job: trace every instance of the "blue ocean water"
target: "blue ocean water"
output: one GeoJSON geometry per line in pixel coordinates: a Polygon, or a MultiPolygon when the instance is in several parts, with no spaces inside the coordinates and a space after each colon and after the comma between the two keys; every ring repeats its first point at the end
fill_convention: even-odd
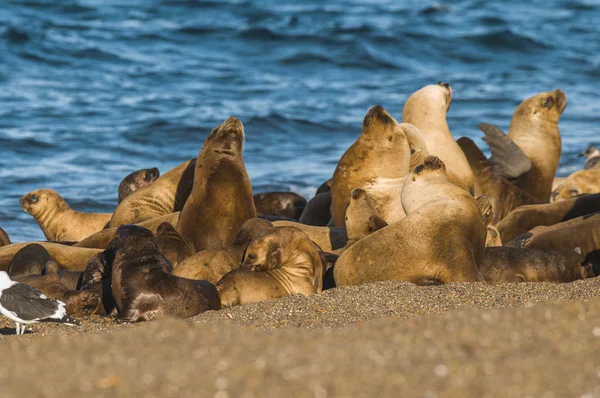
{"type": "Polygon", "coordinates": [[[244,159],[256,192],[271,190],[293,190],[307,197],[332,174],[338,159],[359,134],[362,120],[369,106],[380,103],[399,120],[406,97],[426,84],[449,81],[455,91],[448,118],[454,137],[469,136],[483,147],[477,125],[484,120],[507,129],[514,108],[529,95],[561,87],[568,96],[568,105],[560,123],[563,140],[563,153],[559,175],[566,175],[584,164],[575,154],[600,141],[600,2],[596,0],[513,0],[498,2],[462,0],[444,2],[343,0],[339,1],[163,0],[112,1],[108,0],[3,0],[0,4],[0,224],[15,241],[44,239],[35,221],[21,210],[17,201],[25,192],[44,187],[55,189],[77,210],[112,212],[117,202],[117,185],[126,174],[139,168],[158,167],[162,173],[188,158],[195,157],[210,129],[232,114],[244,121],[247,137],[244,159]]]}

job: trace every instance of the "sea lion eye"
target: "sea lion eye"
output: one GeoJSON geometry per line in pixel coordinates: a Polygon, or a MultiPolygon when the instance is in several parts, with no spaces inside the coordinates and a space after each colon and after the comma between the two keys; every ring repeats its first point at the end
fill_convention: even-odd
{"type": "Polygon", "coordinates": [[[549,108],[553,106],[554,102],[553,98],[551,97],[547,97],[543,102],[543,106],[547,108],[549,108]]]}
{"type": "Polygon", "coordinates": [[[579,191],[577,190],[570,190],[569,193],[570,195],[575,196],[579,195],[579,191]]]}
{"type": "Polygon", "coordinates": [[[254,260],[256,259],[256,255],[254,254],[248,254],[247,259],[250,260],[254,260]]]}
{"type": "Polygon", "coordinates": [[[36,195],[32,195],[32,201],[33,203],[37,203],[39,200],[38,196],[36,195]]]}

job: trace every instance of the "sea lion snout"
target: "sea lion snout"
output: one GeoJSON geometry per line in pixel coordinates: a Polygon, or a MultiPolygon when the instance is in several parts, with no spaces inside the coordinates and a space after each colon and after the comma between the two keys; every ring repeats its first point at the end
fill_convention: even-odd
{"type": "Polygon", "coordinates": [[[394,120],[381,105],[373,105],[367,112],[363,121],[363,126],[369,126],[373,120],[379,120],[386,124],[393,124],[394,120]]]}
{"type": "Polygon", "coordinates": [[[555,96],[557,108],[558,108],[560,113],[562,113],[565,109],[567,105],[567,98],[565,93],[560,89],[556,89],[555,92],[555,96]]]}

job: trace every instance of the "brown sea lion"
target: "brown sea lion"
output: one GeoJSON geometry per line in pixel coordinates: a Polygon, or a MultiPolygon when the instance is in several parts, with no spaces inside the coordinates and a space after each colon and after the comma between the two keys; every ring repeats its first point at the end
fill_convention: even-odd
{"type": "Polygon", "coordinates": [[[464,153],[468,161],[473,172],[474,188],[474,192],[475,196],[485,195],[492,204],[494,213],[490,224],[495,225],[499,222],[511,211],[520,206],[531,204],[539,204],[540,202],[523,190],[512,183],[494,170],[494,166],[472,140],[463,136],[457,142],[464,153]]]}
{"type": "Polygon", "coordinates": [[[501,235],[502,242],[509,242],[519,235],[524,233],[538,226],[548,226],[599,211],[600,211],[600,194],[591,194],[589,195],[583,195],[562,201],[549,204],[545,204],[521,206],[510,213],[499,223],[496,226],[501,235]]]}
{"type": "Polygon", "coordinates": [[[0,229],[0,247],[8,245],[12,244],[11,243],[10,239],[7,233],[1,228],[0,229]]]}
{"type": "Polygon", "coordinates": [[[296,221],[299,219],[307,204],[307,201],[301,196],[292,192],[266,192],[253,195],[254,204],[258,215],[270,215],[279,216],[289,220],[296,221]]]}
{"type": "Polygon", "coordinates": [[[31,192],[22,197],[20,201],[21,208],[26,212],[34,217],[46,237],[49,241],[64,242],[77,242],[105,228],[111,218],[111,214],[105,213],[89,213],[81,212],[71,209],[67,203],[56,191],[49,189],[40,189],[31,192]]]}
{"type": "Polygon", "coordinates": [[[425,144],[428,154],[438,156],[446,165],[451,182],[470,192],[473,192],[473,178],[471,169],[465,156],[450,133],[446,118],[452,99],[452,90],[449,84],[440,81],[439,84],[426,86],[412,94],[407,100],[404,106],[402,119],[404,123],[409,123],[417,127],[425,144]]]}
{"type": "Polygon", "coordinates": [[[114,228],[124,224],[135,224],[158,217],[168,215],[181,210],[191,191],[194,177],[194,172],[196,160],[192,159],[184,162],[173,169],[164,174],[151,184],[137,190],[128,196],[119,204],[115,210],[108,226],[110,228],[114,228]]]}
{"type": "Polygon", "coordinates": [[[315,226],[327,226],[331,218],[331,192],[324,192],[316,195],[311,199],[308,202],[298,222],[303,224],[315,226]]]}
{"type": "Polygon", "coordinates": [[[52,274],[56,274],[63,285],[69,290],[79,290],[81,286],[82,272],[75,271],[63,270],[55,260],[51,260],[46,263],[42,272],[43,275],[52,274]]]}
{"type": "Polygon", "coordinates": [[[300,223],[288,221],[275,221],[272,226],[279,227],[284,226],[295,227],[306,233],[312,241],[318,245],[324,252],[331,252],[340,249],[346,246],[347,240],[347,236],[345,227],[322,227],[306,225],[300,223]]]}
{"type": "Polygon", "coordinates": [[[142,187],[149,185],[158,179],[160,176],[159,170],[156,168],[151,168],[149,169],[142,169],[131,173],[124,178],[119,185],[118,190],[118,203],[121,203],[123,199],[142,187]]]}
{"type": "Polygon", "coordinates": [[[187,258],[174,268],[173,274],[185,278],[200,280],[206,280],[215,284],[226,274],[231,271],[240,267],[242,263],[243,255],[249,243],[263,231],[273,226],[271,222],[258,218],[253,218],[245,222],[240,229],[233,243],[228,247],[220,249],[205,250],[197,253],[187,258]]]}
{"type": "Polygon", "coordinates": [[[39,244],[33,243],[26,245],[19,250],[12,259],[8,267],[8,274],[13,278],[29,275],[41,275],[46,264],[53,259],[45,248],[39,244]]]}
{"type": "Polygon", "coordinates": [[[225,308],[248,303],[273,299],[295,294],[303,294],[308,295],[322,291],[323,275],[324,269],[316,246],[305,233],[294,227],[273,227],[264,231],[250,243],[245,253],[242,268],[234,270],[224,276],[217,284],[217,289],[221,298],[221,305],[225,308]]]}
{"type": "MultiPolygon", "coordinates": [[[[104,250],[115,236],[117,228],[108,228],[94,234],[79,242],[74,244],[73,247],[91,248],[104,250]]],[[[179,218],[179,212],[175,212],[167,215],[161,216],[144,221],[137,224],[150,230],[155,234],[157,229],[164,222],[170,223],[171,225],[176,226],[179,218]]]]}
{"type": "Polygon", "coordinates": [[[515,109],[509,128],[508,134],[504,134],[498,127],[484,123],[480,124],[480,128],[485,134],[484,140],[489,144],[492,155],[490,160],[494,165],[497,172],[507,178],[517,186],[544,204],[549,201],[552,185],[559,163],[561,152],[561,139],[558,125],[559,119],[567,104],[566,96],[560,89],[548,92],[540,93],[525,100],[515,109]]]}
{"type": "MultiPolygon", "coordinates": [[[[59,243],[45,242],[36,242],[47,250],[53,260],[57,261],[64,269],[72,271],[83,271],[89,259],[102,250],[75,247],[64,245],[59,243]]],[[[9,246],[0,247],[0,271],[4,271],[8,270],[9,265],[17,252],[28,245],[32,243],[30,242],[7,245],[9,246]]]]}
{"type": "Polygon", "coordinates": [[[218,292],[210,282],[181,278],[171,274],[172,266],[160,252],[158,243],[152,232],[142,227],[133,225],[121,225],[115,237],[108,246],[107,251],[112,251],[114,256],[111,267],[111,278],[112,292],[118,311],[118,318],[128,322],[148,321],[163,316],[171,316],[181,318],[187,318],[209,310],[221,309],[218,292]]]}
{"type": "Polygon", "coordinates": [[[230,117],[212,131],[204,143],[197,158],[192,191],[181,212],[177,230],[192,249],[196,252],[203,250],[222,248],[231,244],[240,228],[246,220],[256,217],[256,211],[252,195],[252,187],[242,159],[242,152],[245,135],[242,122],[234,117],[230,117]]]}
{"type": "Polygon", "coordinates": [[[573,173],[561,182],[551,194],[551,202],[556,202],[577,196],[583,194],[589,194],[600,193],[600,168],[594,168],[590,169],[582,170],[573,173]]]}
{"type": "Polygon", "coordinates": [[[179,234],[173,225],[165,221],[164,223],[160,224],[156,231],[156,236],[161,252],[169,261],[174,268],[185,259],[193,255],[195,252],[190,248],[179,234]]]}
{"type": "Polygon", "coordinates": [[[381,217],[388,223],[396,221],[404,216],[399,198],[404,182],[404,177],[408,174],[410,161],[410,148],[404,131],[405,127],[400,124],[379,104],[370,108],[363,121],[361,134],[356,141],[344,154],[339,161],[334,173],[331,192],[332,196],[331,211],[333,226],[344,227],[345,212],[350,196],[350,192],[355,188],[364,188],[372,198],[381,217]]]}
{"type": "Polygon", "coordinates": [[[490,284],[498,284],[510,282],[548,282],[553,283],[570,282],[594,276],[590,265],[582,265],[584,259],[579,251],[568,249],[557,249],[547,250],[503,247],[486,248],[484,260],[479,269],[485,281],[490,284]]]}
{"type": "Polygon", "coordinates": [[[600,151],[596,146],[590,145],[585,151],[579,154],[580,157],[586,157],[585,165],[584,168],[587,169],[600,168],[600,151]]]}
{"type": "Polygon", "coordinates": [[[402,191],[402,203],[407,216],[401,220],[369,235],[348,248],[338,259],[334,268],[334,278],[337,286],[348,285],[356,285],[375,281],[398,280],[416,283],[436,283],[482,281],[477,269],[483,260],[486,232],[480,209],[475,199],[466,191],[449,182],[443,162],[435,156],[430,156],[409,175],[402,191]]]}
{"type": "Polygon", "coordinates": [[[372,233],[388,225],[379,215],[371,199],[366,191],[360,188],[355,188],[350,194],[350,200],[346,212],[345,219],[346,231],[348,240],[345,248],[350,246],[372,233]]]}

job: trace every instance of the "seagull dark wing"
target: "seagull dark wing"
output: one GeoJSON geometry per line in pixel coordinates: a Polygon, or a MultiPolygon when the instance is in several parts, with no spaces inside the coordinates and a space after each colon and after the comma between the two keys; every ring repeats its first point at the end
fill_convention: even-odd
{"type": "Polygon", "coordinates": [[[42,293],[36,289],[28,285],[21,283],[17,283],[3,290],[0,299],[0,305],[5,309],[15,314],[15,316],[24,321],[32,321],[41,320],[55,315],[60,309],[61,305],[58,301],[48,298],[42,293]]]}
{"type": "Polygon", "coordinates": [[[482,123],[478,125],[480,129],[485,135],[483,139],[489,146],[492,154],[490,159],[493,163],[497,173],[511,179],[517,178],[531,170],[532,165],[531,161],[511,139],[498,127],[487,123],[482,123]]]}

